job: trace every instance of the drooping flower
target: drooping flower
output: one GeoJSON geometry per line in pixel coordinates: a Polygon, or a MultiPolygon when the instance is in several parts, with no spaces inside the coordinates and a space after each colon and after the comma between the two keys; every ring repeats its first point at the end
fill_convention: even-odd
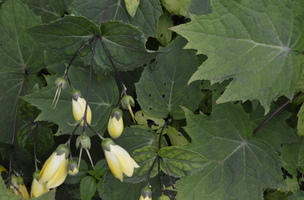
{"type": "Polygon", "coordinates": [[[47,188],[51,189],[56,187],[62,184],[64,181],[68,173],[68,160],[69,150],[67,146],[63,144],[60,144],[50,157],[46,160],[40,173],[38,178],[40,183],[46,183],[47,188]]]}
{"type": "Polygon", "coordinates": [[[124,126],[123,121],[122,115],[122,111],[120,109],[116,108],[114,109],[113,109],[109,120],[108,123],[107,129],[109,133],[112,138],[117,138],[122,134],[124,126]]]}
{"type": "Polygon", "coordinates": [[[138,200],[152,200],[152,192],[150,188],[148,187],[146,187],[142,189],[140,199],[138,200]]]}
{"type": "MultiPolygon", "coordinates": [[[[86,101],[82,96],[80,92],[81,91],[75,90],[72,93],[72,109],[74,118],[76,121],[77,123],[79,120],[83,119],[84,115],[86,106],[86,101]]],[[[90,108],[88,104],[87,109],[86,120],[89,125],[91,123],[92,113],[90,108]]],[[[80,125],[83,126],[84,123],[83,120],[82,121],[80,125]]]]}
{"type": "Polygon", "coordinates": [[[125,95],[122,99],[121,104],[123,108],[128,109],[130,114],[131,114],[133,120],[135,123],[135,119],[131,106],[134,107],[135,102],[133,98],[134,97],[128,96],[130,95],[125,95]]]}
{"type": "Polygon", "coordinates": [[[54,109],[55,109],[56,106],[58,102],[60,96],[61,90],[64,90],[66,88],[67,84],[66,80],[63,78],[57,78],[54,84],[55,86],[56,84],[57,89],[52,103],[52,107],[55,101],[54,109]],[[56,99],[56,103],[55,100],[55,98],[56,99]]]}
{"type": "Polygon", "coordinates": [[[103,140],[102,145],[103,150],[104,148],[105,156],[112,174],[122,182],[123,182],[123,174],[127,175],[129,177],[133,176],[134,168],[139,168],[139,166],[130,156],[126,150],[125,150],[121,147],[115,144],[111,139],[107,138],[103,140]]]}
{"type": "Polygon", "coordinates": [[[49,191],[49,188],[46,187],[46,183],[44,182],[45,183],[40,183],[38,180],[39,175],[40,171],[35,171],[33,175],[33,179],[31,187],[31,197],[38,197],[45,193],[49,191]]]}
{"type": "Polygon", "coordinates": [[[20,177],[17,177],[13,175],[11,177],[11,183],[10,187],[14,192],[17,195],[21,195],[23,198],[28,199],[29,199],[29,194],[26,187],[25,186],[23,182],[23,178],[19,176],[20,177]]]}
{"type": "Polygon", "coordinates": [[[76,175],[79,171],[78,166],[77,168],[77,163],[75,161],[71,160],[70,162],[69,160],[68,167],[68,173],[71,175],[76,175]]]}

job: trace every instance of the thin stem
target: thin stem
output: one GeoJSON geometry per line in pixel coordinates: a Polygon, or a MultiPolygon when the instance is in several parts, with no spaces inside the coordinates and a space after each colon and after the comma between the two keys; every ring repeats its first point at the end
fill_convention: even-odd
{"type": "MultiPolygon", "coordinates": [[[[99,39],[109,59],[118,77],[122,87],[122,93],[121,97],[122,96],[125,94],[126,94],[126,92],[125,87],[121,78],[117,70],[111,57],[106,47],[106,46],[103,41],[102,38],[99,37],[99,39]]],[[[120,98],[119,105],[121,100],[120,98]]]]}
{"type": "Polygon", "coordinates": [[[164,190],[162,191],[172,198],[176,200],[176,198],[166,191],[164,190]]]}
{"type": "Polygon", "coordinates": [[[294,99],[300,95],[301,93],[301,91],[299,92],[295,95],[294,95],[292,99],[289,100],[279,108],[271,115],[261,124],[253,131],[253,135],[251,136],[254,136],[267,122],[281,110],[287,105],[294,99]]]}
{"type": "Polygon", "coordinates": [[[35,131],[34,136],[34,152],[35,166],[36,172],[38,169],[37,164],[36,149],[36,141],[37,133],[38,125],[40,124],[36,123],[35,131]]]}
{"type": "Polygon", "coordinates": [[[170,176],[166,166],[164,162],[162,157],[159,156],[161,161],[162,161],[163,165],[164,165],[165,169],[170,181],[170,183],[173,189],[177,189],[175,188],[170,176]]]}
{"type": "MultiPolygon", "coordinates": [[[[14,144],[16,136],[17,124],[17,119],[19,107],[21,100],[20,96],[22,95],[22,94],[26,79],[28,75],[28,72],[25,68],[25,73],[23,81],[19,92],[18,99],[15,112],[14,121],[13,136],[12,140],[12,144],[14,144]]],[[[12,145],[10,148],[10,155],[9,166],[9,170],[8,185],[10,185],[12,169],[12,160],[14,149],[14,148],[12,145]]]]}
{"type": "Polygon", "coordinates": [[[151,185],[150,184],[150,179],[151,173],[156,162],[159,158],[159,156],[156,156],[156,157],[149,171],[148,175],[147,186],[151,185]]]}
{"type": "Polygon", "coordinates": [[[89,76],[89,78],[87,90],[86,105],[84,114],[83,119],[84,122],[83,127],[83,133],[85,132],[85,128],[87,124],[87,112],[89,99],[90,87],[91,79],[92,75],[92,71],[93,65],[94,57],[97,41],[96,39],[95,41],[92,54],[91,61],[89,76]]]}
{"type": "Polygon", "coordinates": [[[70,143],[73,136],[78,128],[80,124],[78,124],[75,128],[70,136],[70,137],[67,142],[69,148],[70,156],[70,160],[72,160],[72,154],[71,147],[70,143]]]}
{"type": "Polygon", "coordinates": [[[96,131],[88,124],[86,125],[98,136],[103,140],[105,139],[96,131]]]}
{"type": "Polygon", "coordinates": [[[163,188],[162,184],[160,170],[160,161],[158,158],[158,175],[160,187],[161,193],[163,193],[163,189],[162,186],[163,188]]]}
{"type": "Polygon", "coordinates": [[[91,157],[88,149],[85,149],[89,158],[90,161],[93,169],[95,170],[95,168],[91,157]]]}
{"type": "Polygon", "coordinates": [[[78,164],[78,168],[79,170],[81,159],[83,147],[80,145],[81,146],[79,155],[78,164]]]}
{"type": "Polygon", "coordinates": [[[90,38],[86,43],[82,45],[74,55],[67,67],[65,72],[64,77],[67,77],[69,84],[72,89],[74,89],[74,87],[73,87],[69,78],[68,73],[70,67],[72,63],[78,55],[85,47],[85,46],[89,45],[89,44],[92,40],[96,38],[96,36],[94,36],[90,38]]]}
{"type": "Polygon", "coordinates": [[[106,7],[104,11],[102,19],[100,24],[99,27],[101,27],[101,25],[105,20],[107,13],[108,9],[110,5],[111,0],[108,0],[106,7]]]}
{"type": "Polygon", "coordinates": [[[169,121],[167,121],[163,126],[159,135],[158,148],[159,151],[161,148],[161,141],[162,135],[164,128],[168,125],[169,121]]]}

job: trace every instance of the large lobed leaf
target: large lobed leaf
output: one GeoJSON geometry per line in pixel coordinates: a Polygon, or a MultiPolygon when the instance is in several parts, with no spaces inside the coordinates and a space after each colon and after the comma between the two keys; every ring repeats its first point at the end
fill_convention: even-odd
{"type": "Polygon", "coordinates": [[[195,82],[190,85],[187,85],[188,80],[197,68],[198,62],[194,51],[180,49],[187,43],[182,37],[177,37],[174,41],[169,44],[166,48],[160,49],[165,52],[158,55],[156,61],[145,68],[138,83],[135,84],[136,87],[137,99],[143,111],[152,117],[165,118],[170,114],[175,119],[180,119],[184,118],[184,113],[180,106],[184,106],[193,111],[196,109],[203,96],[199,89],[200,82],[195,82]]]}
{"type": "Polygon", "coordinates": [[[214,106],[212,115],[208,117],[203,114],[195,115],[185,108],[187,123],[185,129],[192,139],[192,143],[187,147],[213,162],[201,171],[191,176],[187,176],[181,179],[176,185],[178,189],[177,199],[192,200],[199,198],[203,199],[240,199],[263,200],[263,191],[267,188],[286,188],[282,177],[281,170],[283,162],[277,155],[275,150],[271,148],[262,141],[251,137],[252,133],[252,129],[248,115],[243,110],[239,105],[230,104],[222,104],[214,106]]]}
{"type": "Polygon", "coordinates": [[[230,78],[234,78],[233,79],[223,94],[216,102],[220,103],[237,100],[243,101],[256,99],[260,101],[266,113],[269,111],[271,101],[283,95],[291,98],[302,68],[301,60],[303,56],[301,53],[304,49],[304,25],[303,21],[304,15],[303,9],[304,1],[300,0],[286,0],[282,1],[272,0],[265,2],[260,0],[246,1],[241,1],[211,0],[212,14],[204,16],[199,16],[191,15],[191,22],[171,29],[185,37],[188,41],[186,48],[198,49],[198,54],[204,54],[208,56],[208,60],[195,72],[189,81],[189,83],[196,80],[208,79],[212,83],[221,82],[230,78]]]}

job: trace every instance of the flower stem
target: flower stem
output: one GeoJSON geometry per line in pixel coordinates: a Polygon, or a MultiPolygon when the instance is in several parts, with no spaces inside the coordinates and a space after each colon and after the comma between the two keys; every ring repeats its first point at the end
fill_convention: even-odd
{"type": "Polygon", "coordinates": [[[78,128],[80,124],[78,124],[75,128],[70,136],[70,137],[67,142],[69,148],[70,154],[70,160],[72,160],[72,154],[71,147],[70,143],[73,136],[78,128]]]}
{"type": "Polygon", "coordinates": [[[108,0],[106,7],[104,11],[102,19],[100,23],[99,27],[101,27],[101,25],[105,20],[107,13],[108,9],[110,5],[111,0],[108,0]]]}
{"type": "Polygon", "coordinates": [[[177,189],[175,188],[170,176],[166,166],[164,162],[162,157],[159,156],[161,161],[162,161],[163,165],[164,165],[165,169],[170,181],[170,183],[173,189],[177,189]]]}
{"type": "Polygon", "coordinates": [[[86,43],[82,45],[74,55],[67,67],[64,74],[64,77],[67,77],[70,87],[74,90],[74,87],[73,87],[69,78],[68,73],[70,67],[72,63],[80,52],[85,48],[85,46],[89,45],[89,44],[92,40],[96,38],[96,36],[94,36],[90,38],[86,43]]]}
{"type": "MultiPolygon", "coordinates": [[[[86,105],[84,114],[83,119],[84,122],[83,127],[83,133],[85,132],[85,128],[87,124],[87,112],[89,99],[90,87],[91,79],[92,75],[92,71],[94,58],[96,48],[97,40],[97,38],[94,43],[93,51],[92,54],[90,67],[89,78],[87,90],[86,105]]],[[[99,36],[95,36],[98,37],[99,39],[99,36]]]]}
{"type": "Polygon", "coordinates": [[[150,184],[150,179],[151,173],[156,162],[159,158],[159,156],[155,156],[157,157],[155,158],[153,163],[149,171],[147,181],[147,186],[151,185],[150,184]]]}
{"type": "Polygon", "coordinates": [[[34,152],[35,166],[36,172],[38,169],[37,164],[36,149],[36,141],[37,133],[38,125],[40,124],[36,123],[35,131],[34,136],[34,152]]]}
{"type": "Polygon", "coordinates": [[[100,137],[103,141],[105,139],[96,131],[89,125],[87,125],[98,137],[99,135],[99,139],[100,137]]]}

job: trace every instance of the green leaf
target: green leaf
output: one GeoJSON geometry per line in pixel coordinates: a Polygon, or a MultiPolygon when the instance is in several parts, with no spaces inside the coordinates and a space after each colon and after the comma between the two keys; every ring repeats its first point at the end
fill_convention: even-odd
{"type": "Polygon", "coordinates": [[[4,161],[4,158],[8,160],[10,160],[10,150],[12,146],[13,148],[13,154],[14,158],[18,158],[17,159],[13,159],[13,163],[15,167],[16,166],[22,164],[27,164],[27,165],[31,163],[32,159],[31,155],[25,149],[19,145],[15,144],[5,143],[1,141],[0,142],[0,149],[1,155],[4,161]]]}
{"type": "MultiPolygon", "coordinates": [[[[35,72],[42,67],[43,59],[42,51],[38,44],[25,32],[23,31],[22,27],[27,26],[35,25],[36,23],[40,23],[40,19],[34,15],[27,5],[23,4],[16,0],[12,0],[4,3],[0,10],[0,56],[0,81],[1,79],[0,88],[0,121],[1,131],[6,134],[0,134],[0,140],[4,142],[11,142],[14,128],[14,123],[17,101],[24,78],[25,74],[25,68],[30,73],[35,72]]],[[[30,84],[33,76],[29,75],[25,83],[24,91],[28,92],[28,87],[30,84]]],[[[18,119],[17,122],[16,131],[20,126],[20,122],[18,119]]],[[[25,92],[22,93],[23,96],[25,92]]]]}
{"type": "MultiPolygon", "coordinates": [[[[82,159],[81,160],[79,168],[79,172],[75,175],[69,175],[69,173],[67,177],[64,182],[64,183],[69,184],[75,184],[79,183],[86,177],[88,169],[88,166],[86,162],[82,159]]],[[[73,160],[78,162],[79,157],[73,157],[73,160]]]]}
{"type": "MultiPolygon", "coordinates": [[[[290,113],[285,110],[281,110],[281,111],[271,118],[271,120],[262,127],[254,136],[256,138],[260,139],[264,141],[269,145],[276,149],[277,151],[281,152],[282,150],[282,144],[295,142],[299,139],[298,138],[295,133],[294,129],[291,128],[287,125],[286,120],[291,117],[291,113],[290,113]]],[[[255,129],[261,124],[273,113],[278,109],[278,106],[271,106],[270,113],[264,116],[263,117],[264,111],[264,109],[259,105],[256,109],[255,111],[250,113],[250,119],[252,124],[252,128],[255,129]]]]}
{"type": "Polygon", "coordinates": [[[140,2],[140,0],[125,0],[125,2],[127,10],[131,17],[134,17],[136,13],[136,11],[140,2]]]}
{"type": "Polygon", "coordinates": [[[83,17],[69,16],[68,15],[63,18],[57,20],[49,24],[38,25],[29,28],[25,28],[26,32],[27,32],[46,50],[51,54],[55,56],[59,59],[61,59],[69,61],[82,45],[95,35],[101,35],[100,28],[95,24],[89,20],[83,17]]]}
{"type": "Polygon", "coordinates": [[[283,167],[291,174],[294,176],[297,176],[298,174],[297,170],[298,171],[303,174],[304,172],[304,150],[302,147],[304,143],[304,137],[300,137],[297,143],[288,144],[284,144],[282,150],[281,158],[287,163],[287,165],[283,167]]]}
{"type": "MultiPolygon", "coordinates": [[[[101,27],[102,35],[102,39],[108,51],[117,70],[122,71],[132,70],[141,66],[151,59],[156,58],[152,52],[147,52],[145,47],[146,39],[143,33],[137,28],[132,25],[121,22],[115,21],[108,21],[103,23],[101,27]]],[[[96,56],[94,58],[97,64],[104,69],[114,71],[112,64],[109,59],[106,52],[99,41],[97,44],[96,56]]]]}
{"type": "Polygon", "coordinates": [[[285,180],[286,183],[288,187],[288,190],[284,192],[286,193],[290,192],[293,193],[297,192],[300,188],[299,184],[297,180],[297,178],[298,177],[294,176],[291,178],[287,177],[285,180]]]}
{"type": "Polygon", "coordinates": [[[152,178],[158,174],[157,165],[157,164],[158,163],[154,163],[159,149],[153,146],[149,146],[147,147],[143,147],[145,148],[135,150],[132,157],[137,163],[140,167],[139,168],[135,168],[132,177],[124,177],[124,182],[138,183],[143,181],[147,179],[147,178],[149,174],[151,179],[152,178]],[[154,162],[153,170],[151,168],[154,162]]]}
{"type": "Polygon", "coordinates": [[[152,117],[145,113],[144,111],[140,110],[135,113],[135,117],[137,124],[147,126],[153,129],[154,130],[156,130],[160,128],[165,124],[165,120],[161,118],[158,118],[152,117]]]}
{"type": "Polygon", "coordinates": [[[190,0],[161,0],[162,4],[169,12],[174,14],[177,15],[186,16],[188,8],[188,3],[189,5],[190,0]]]}
{"type": "Polygon", "coordinates": [[[170,114],[175,119],[181,119],[185,117],[184,113],[180,106],[184,106],[193,111],[196,110],[203,95],[200,91],[199,87],[200,83],[196,81],[187,87],[187,83],[189,79],[198,66],[198,62],[194,51],[190,50],[183,50],[182,48],[187,43],[182,37],[178,37],[165,48],[160,49],[163,53],[158,55],[155,62],[145,67],[144,71],[138,83],[135,84],[137,96],[137,100],[144,112],[151,116],[159,118],[166,118],[170,114]]]}
{"type": "MultiPolygon", "coordinates": [[[[57,87],[53,85],[57,77],[53,76],[45,76],[48,83],[46,87],[39,91],[22,98],[42,111],[36,120],[37,121],[50,121],[56,123],[59,127],[56,134],[57,135],[71,134],[75,127],[68,125],[75,123],[75,120],[72,113],[72,101],[71,94],[72,90],[68,87],[62,92],[56,108],[51,107],[57,87]]],[[[94,73],[92,75],[90,92],[89,105],[92,111],[92,124],[97,132],[102,133],[106,130],[108,119],[112,110],[112,106],[117,104],[119,96],[118,88],[113,78],[108,74],[99,81],[94,73]]],[[[88,78],[89,73],[88,69],[71,67],[69,71],[69,76],[75,89],[81,90],[83,96],[86,97],[88,78]]],[[[87,128],[85,133],[89,136],[96,135],[91,130],[87,128]]],[[[78,135],[82,133],[82,128],[78,128],[76,132],[78,135]]]]}
{"type": "Polygon", "coordinates": [[[304,200],[304,192],[299,190],[300,191],[296,191],[298,192],[294,194],[290,197],[290,200],[304,200]]]}
{"type": "Polygon", "coordinates": [[[41,16],[43,22],[46,23],[61,18],[64,14],[68,7],[68,4],[70,0],[57,1],[41,0],[37,1],[33,0],[22,0],[22,2],[26,3],[33,11],[36,15],[41,16]]]}
{"type": "Polygon", "coordinates": [[[289,200],[289,196],[287,194],[289,193],[285,193],[281,191],[273,190],[268,189],[267,191],[267,195],[264,196],[264,200],[289,200]]]}
{"type": "Polygon", "coordinates": [[[212,13],[211,5],[209,0],[190,0],[188,7],[187,13],[187,17],[190,17],[190,12],[191,14],[200,15],[206,15],[212,13]]]}
{"type": "Polygon", "coordinates": [[[192,176],[187,176],[178,181],[175,185],[178,190],[177,199],[184,199],[182,200],[194,199],[199,196],[202,199],[242,199],[261,200],[263,195],[264,189],[269,187],[274,188],[287,188],[282,178],[281,168],[284,164],[274,149],[271,148],[259,139],[251,138],[252,132],[251,123],[248,116],[243,110],[241,106],[227,103],[225,104],[215,105],[211,116],[207,116],[203,114],[195,115],[185,108],[187,123],[185,129],[191,138],[192,142],[188,148],[202,155],[207,159],[211,160],[212,163],[192,176]]]}
{"type": "Polygon", "coordinates": [[[160,16],[158,25],[157,29],[156,38],[160,43],[163,46],[167,46],[167,44],[171,41],[173,32],[167,29],[173,26],[173,22],[170,17],[168,12],[164,12],[162,16],[160,16]]]}
{"type": "Polygon", "coordinates": [[[297,133],[299,137],[304,136],[304,108],[303,103],[297,115],[298,119],[297,128],[297,133]]]}
{"type": "Polygon", "coordinates": [[[208,60],[201,65],[197,72],[194,73],[189,82],[206,79],[211,81],[211,83],[221,82],[230,78],[234,78],[233,79],[223,94],[217,101],[217,103],[239,100],[243,101],[256,99],[260,101],[262,105],[265,109],[265,113],[268,113],[272,101],[283,95],[292,98],[299,76],[302,71],[302,66],[303,54],[298,54],[304,50],[304,35],[303,33],[304,25],[302,21],[304,14],[301,9],[304,5],[304,1],[299,0],[279,2],[275,0],[271,0],[264,4],[259,1],[244,1],[240,2],[234,1],[216,0],[212,0],[211,4],[213,12],[209,15],[203,16],[199,16],[191,15],[191,22],[170,29],[185,37],[188,41],[186,48],[197,49],[199,54],[204,54],[208,56],[208,60]]]}
{"type": "MultiPolygon", "coordinates": [[[[136,13],[133,18],[129,15],[126,9],[125,2],[124,0],[111,0],[109,8],[106,17],[105,21],[114,20],[121,21],[125,23],[129,23],[137,27],[144,33],[146,38],[151,37],[155,37],[159,16],[161,15],[162,11],[159,1],[151,0],[142,0],[140,3],[136,13]]],[[[106,7],[107,1],[93,0],[75,0],[72,4],[70,10],[78,16],[84,16],[92,21],[97,24],[100,24],[103,16],[104,10],[106,7]]]]}
{"type": "Polygon", "coordinates": [[[161,166],[163,172],[167,173],[167,169],[169,175],[175,177],[182,177],[186,175],[189,175],[201,170],[205,167],[211,163],[211,162],[206,159],[201,155],[195,152],[181,147],[176,146],[173,146],[169,147],[163,147],[158,153],[158,155],[162,157],[164,162],[161,166]],[[163,164],[165,164],[165,168],[164,166],[163,164]]]}
{"type": "Polygon", "coordinates": [[[42,155],[52,148],[54,144],[54,138],[52,130],[45,124],[47,123],[31,123],[29,124],[24,124],[18,132],[17,135],[16,139],[18,144],[23,147],[32,155],[33,155],[34,146],[34,142],[36,139],[36,152],[38,157],[42,155]]]}
{"type": "Polygon", "coordinates": [[[18,117],[23,121],[26,123],[29,121],[32,122],[34,122],[35,118],[40,114],[40,111],[34,106],[26,102],[21,102],[19,106],[18,113],[18,117]]]}
{"type": "Polygon", "coordinates": [[[4,182],[1,176],[0,177],[0,199],[3,200],[17,200],[24,199],[22,198],[18,195],[13,194],[11,191],[7,190],[7,187],[4,182]]]}
{"type": "Polygon", "coordinates": [[[92,177],[88,176],[83,179],[82,180],[80,185],[81,199],[84,200],[91,200],[91,199],[94,195],[96,191],[97,187],[97,185],[96,180],[92,177]]]}
{"type": "MultiPolygon", "coordinates": [[[[131,155],[137,149],[141,149],[145,147],[151,146],[158,147],[158,137],[156,137],[156,133],[151,129],[147,127],[139,126],[132,126],[130,127],[126,127],[120,137],[114,140],[115,143],[123,148],[131,155]]],[[[162,138],[162,146],[168,146],[167,142],[166,142],[165,138],[162,138]]]]}
{"type": "Polygon", "coordinates": [[[185,138],[181,132],[177,131],[174,127],[168,126],[168,129],[166,129],[166,132],[169,138],[170,138],[170,143],[171,141],[172,146],[183,146],[189,144],[189,141],[185,138]]]}

